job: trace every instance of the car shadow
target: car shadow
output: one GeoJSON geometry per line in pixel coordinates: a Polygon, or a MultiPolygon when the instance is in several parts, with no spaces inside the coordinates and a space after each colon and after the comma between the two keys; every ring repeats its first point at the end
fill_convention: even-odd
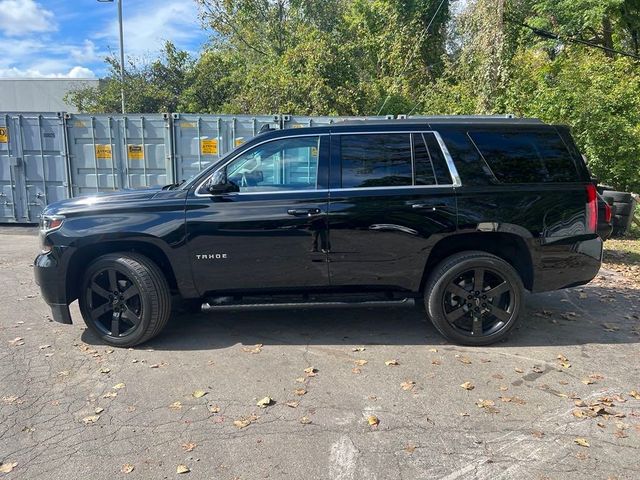
{"type": "MultiPolygon", "coordinates": [[[[137,348],[152,348],[158,350],[202,350],[227,348],[234,345],[270,344],[275,345],[440,345],[448,343],[425,318],[424,308],[390,308],[310,309],[220,312],[212,313],[189,313],[176,310],[162,334],[137,348]]],[[[508,339],[495,345],[502,348],[511,347],[579,345],[592,343],[605,344],[640,343],[640,320],[638,306],[640,302],[640,290],[631,288],[615,288],[590,286],[540,294],[530,294],[525,297],[525,307],[519,323],[508,339]]],[[[81,338],[90,345],[102,342],[86,329],[81,338]]]]}

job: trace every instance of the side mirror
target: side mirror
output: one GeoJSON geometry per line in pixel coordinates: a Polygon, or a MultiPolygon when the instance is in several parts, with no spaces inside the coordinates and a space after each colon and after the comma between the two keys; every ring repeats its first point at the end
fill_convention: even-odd
{"type": "Polygon", "coordinates": [[[214,173],[211,179],[206,188],[209,193],[213,195],[223,195],[229,193],[239,192],[239,186],[232,182],[227,179],[226,173],[226,169],[223,169],[214,173]]]}

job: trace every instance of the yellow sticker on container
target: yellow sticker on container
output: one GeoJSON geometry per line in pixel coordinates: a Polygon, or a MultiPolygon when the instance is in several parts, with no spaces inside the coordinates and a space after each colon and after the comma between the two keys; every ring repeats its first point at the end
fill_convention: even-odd
{"type": "Polygon", "coordinates": [[[8,135],[8,131],[7,127],[0,127],[0,143],[8,143],[9,137],[8,135]]]}
{"type": "Polygon", "coordinates": [[[235,140],[235,146],[237,147],[243,144],[246,141],[242,138],[238,138],[236,139],[235,140]]]}
{"type": "Polygon", "coordinates": [[[295,124],[291,126],[293,127],[291,128],[302,128],[305,126],[301,124],[295,124]]]}
{"type": "Polygon", "coordinates": [[[218,143],[217,139],[201,139],[201,155],[218,155],[218,143]]]}
{"type": "Polygon", "coordinates": [[[144,158],[144,152],[143,145],[140,145],[128,144],[127,150],[128,152],[128,158],[131,160],[143,160],[144,158]]]}
{"type": "Polygon", "coordinates": [[[316,147],[311,147],[311,156],[316,157],[318,156],[318,148],[316,147]]]}
{"type": "Polygon", "coordinates": [[[96,159],[108,159],[108,160],[112,159],[112,149],[110,144],[96,144],[95,147],[95,151],[96,159]]]}
{"type": "Polygon", "coordinates": [[[196,122],[190,122],[182,121],[184,122],[180,122],[180,127],[183,128],[196,128],[197,126],[196,122]]]}

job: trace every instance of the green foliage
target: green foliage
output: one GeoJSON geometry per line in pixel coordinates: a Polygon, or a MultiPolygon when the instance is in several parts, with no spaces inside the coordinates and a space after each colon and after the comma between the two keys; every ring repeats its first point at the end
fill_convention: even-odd
{"type": "MultiPolygon", "coordinates": [[[[611,48],[638,53],[640,38],[640,0],[467,0],[461,13],[451,16],[462,0],[198,0],[204,24],[212,31],[210,41],[195,60],[168,42],[159,58],[150,62],[128,61],[124,84],[128,111],[147,112],[171,111],[238,114],[285,113],[304,115],[449,114],[490,114],[509,113],[540,118],[550,123],[568,123],[593,172],[601,181],[620,189],[640,191],[640,61],[612,53],[611,48]],[[560,38],[545,38],[524,25],[552,32],[560,38]],[[602,49],[575,44],[575,40],[591,42],[602,49]]],[[[115,58],[108,57],[109,73],[98,88],[75,91],[68,98],[83,112],[117,112],[120,108],[119,64],[115,58]]]]}

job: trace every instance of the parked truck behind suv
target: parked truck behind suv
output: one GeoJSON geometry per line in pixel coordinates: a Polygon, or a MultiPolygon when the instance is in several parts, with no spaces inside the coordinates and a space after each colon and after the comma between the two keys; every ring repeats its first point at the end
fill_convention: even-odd
{"type": "Polygon", "coordinates": [[[183,184],[140,190],[128,190],[61,201],[47,206],[41,221],[42,251],[35,260],[35,276],[57,322],[72,323],[68,305],[77,298],[84,322],[107,344],[132,347],[159,334],[171,315],[173,301],[180,299],[208,310],[372,306],[409,306],[424,302],[425,316],[449,341],[470,345],[490,344],[506,337],[522,313],[525,291],[537,293],[585,284],[595,277],[601,264],[602,240],[597,236],[598,210],[595,186],[567,127],[528,119],[437,117],[403,121],[355,122],[262,133],[183,184]]]}

